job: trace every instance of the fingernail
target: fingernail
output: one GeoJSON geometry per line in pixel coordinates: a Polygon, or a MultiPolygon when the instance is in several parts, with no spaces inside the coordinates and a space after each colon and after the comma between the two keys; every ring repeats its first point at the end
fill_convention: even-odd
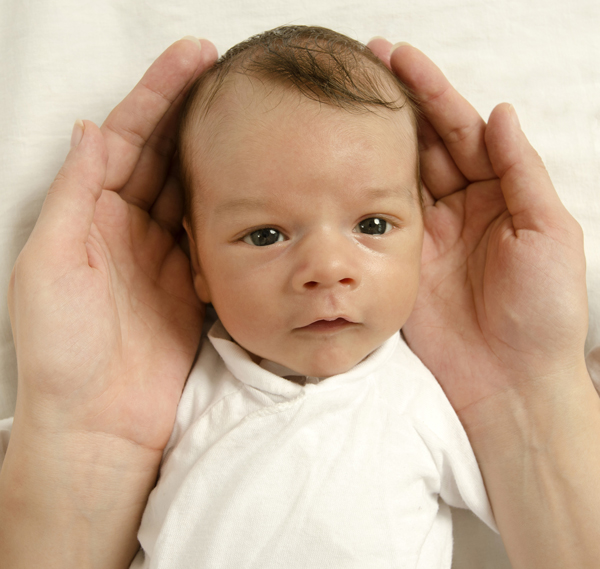
{"type": "Polygon", "coordinates": [[[520,120],[519,122],[518,116],[515,109],[513,105],[510,105],[510,110],[512,119],[514,124],[517,128],[521,129],[520,120]]]}
{"type": "Polygon", "coordinates": [[[71,148],[78,146],[81,141],[83,137],[85,126],[81,119],[77,119],[73,127],[71,139],[70,144],[71,148]]]}
{"type": "Polygon", "coordinates": [[[201,44],[200,39],[194,36],[189,35],[182,38],[180,39],[184,40],[188,40],[194,42],[198,47],[201,51],[201,44]]]}
{"type": "Polygon", "coordinates": [[[398,42],[393,45],[390,50],[390,55],[398,48],[402,46],[410,45],[412,45],[407,42],[405,42],[401,41],[403,42],[398,42]]]}
{"type": "Polygon", "coordinates": [[[372,41],[379,39],[381,40],[388,41],[385,37],[379,35],[375,35],[377,36],[374,36],[370,39],[368,40],[367,44],[371,42],[372,41]]]}

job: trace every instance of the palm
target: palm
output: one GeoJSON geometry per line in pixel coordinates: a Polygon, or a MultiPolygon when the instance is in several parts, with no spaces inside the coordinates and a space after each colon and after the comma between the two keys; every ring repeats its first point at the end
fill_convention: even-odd
{"type": "Polygon", "coordinates": [[[52,275],[43,274],[26,285],[31,288],[29,309],[38,314],[36,326],[26,334],[32,356],[24,357],[21,371],[36,383],[36,391],[50,399],[70,417],[70,427],[78,431],[90,431],[114,435],[152,449],[163,449],[173,425],[175,410],[199,340],[202,309],[193,289],[188,259],[169,232],[152,220],[148,213],[124,201],[117,193],[104,190],[98,202],[89,235],[76,264],[58,263],[52,275]]]}
{"type": "Polygon", "coordinates": [[[91,278],[100,292],[92,317],[104,322],[104,326],[111,329],[111,347],[100,356],[109,360],[113,373],[107,374],[107,382],[102,385],[96,381],[89,387],[97,391],[97,396],[86,398],[99,412],[85,409],[85,417],[96,417],[92,430],[116,429],[118,435],[152,448],[163,448],[172,428],[176,406],[199,341],[202,316],[201,305],[193,289],[188,259],[176,243],[172,235],[149,217],[148,213],[124,201],[116,193],[105,191],[98,203],[88,251],[91,278]]]}
{"type": "MultiPolygon", "coordinates": [[[[177,119],[182,99],[191,82],[216,59],[216,49],[205,40],[202,49],[187,40],[176,42],[160,56],[133,91],[113,110],[101,128],[86,122],[84,142],[71,152],[51,188],[36,226],[15,267],[8,295],[19,367],[20,389],[28,394],[24,413],[43,430],[56,421],[55,431],[109,435],[157,452],[164,448],[172,428],[178,402],[199,341],[203,307],[194,292],[188,259],[175,239],[181,229],[182,197],[171,168],[177,119]]],[[[153,459],[161,453],[151,452],[153,459]]]]}
{"type": "MultiPolygon", "coordinates": [[[[438,378],[454,407],[458,411],[507,387],[505,381],[497,381],[498,374],[506,378],[506,369],[511,370],[516,377],[530,375],[532,358],[539,360],[540,368],[549,352],[568,349],[564,338],[577,338],[575,320],[570,310],[557,310],[541,299],[539,293],[539,274],[559,249],[552,239],[535,231],[514,232],[518,223],[508,211],[498,179],[469,184],[466,189],[447,196],[426,208],[422,276],[422,282],[415,309],[404,329],[409,344],[438,378]],[[548,336],[548,330],[554,330],[552,337],[548,336]],[[530,324],[537,321],[536,329],[530,324]]],[[[567,271],[548,280],[546,286],[555,289],[556,297],[570,288],[579,276],[567,271]]],[[[573,314],[580,307],[573,306],[573,314]]]]}
{"type": "Polygon", "coordinates": [[[586,330],[585,260],[583,253],[581,228],[564,208],[537,153],[526,140],[508,104],[497,105],[486,124],[475,110],[450,84],[439,69],[425,55],[407,44],[390,52],[391,44],[383,39],[373,39],[368,46],[416,94],[423,112],[419,127],[420,170],[426,190],[425,231],[421,285],[415,308],[403,330],[410,346],[435,375],[457,412],[482,400],[537,378],[559,377],[579,366],[586,330]]]}

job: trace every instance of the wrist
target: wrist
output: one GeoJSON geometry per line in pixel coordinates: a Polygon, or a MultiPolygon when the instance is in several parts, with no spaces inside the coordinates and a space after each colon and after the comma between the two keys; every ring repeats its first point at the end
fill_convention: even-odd
{"type": "Polygon", "coordinates": [[[515,381],[510,386],[459,411],[458,415],[467,433],[480,462],[502,460],[502,457],[524,452],[556,451],[571,439],[578,439],[588,432],[595,433],[596,422],[600,420],[600,402],[583,359],[574,365],[556,374],[515,381]]]}
{"type": "Polygon", "coordinates": [[[513,568],[543,566],[549,569],[568,567],[598,567],[600,562],[600,551],[597,538],[597,528],[600,521],[600,492],[597,481],[600,471],[600,402],[584,364],[557,376],[535,379],[481,401],[463,410],[460,416],[477,458],[496,520],[513,568]],[[548,536],[555,536],[549,543],[548,536]]]}
{"type": "Polygon", "coordinates": [[[53,492],[64,492],[67,500],[64,505],[68,504],[70,496],[77,501],[76,508],[91,511],[111,510],[113,497],[119,495],[120,505],[138,504],[140,497],[148,494],[155,482],[162,455],[161,451],[142,447],[128,440],[112,435],[99,432],[47,429],[41,429],[38,424],[34,426],[24,421],[16,414],[13,424],[10,441],[5,460],[7,468],[15,468],[22,480],[25,473],[42,486],[37,496],[41,504],[46,499],[49,482],[54,477],[53,492]],[[129,486],[136,487],[135,491],[122,495],[124,489],[129,486]],[[80,502],[84,497],[88,504],[80,502]]]}
{"type": "Polygon", "coordinates": [[[7,453],[0,475],[0,566],[15,567],[43,566],[48,567],[128,567],[138,546],[136,535],[148,496],[155,482],[161,453],[140,448],[130,442],[97,433],[85,433],[46,431],[34,433],[30,427],[19,422],[16,417],[7,453]]]}

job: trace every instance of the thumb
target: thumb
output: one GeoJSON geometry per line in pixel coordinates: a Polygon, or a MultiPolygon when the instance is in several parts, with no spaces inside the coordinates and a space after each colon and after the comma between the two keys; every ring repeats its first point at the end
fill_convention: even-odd
{"type": "Polygon", "coordinates": [[[509,211],[513,219],[514,230],[525,229],[546,232],[551,227],[563,224],[566,211],[553,185],[541,158],[528,141],[520,126],[516,113],[511,104],[503,103],[494,108],[490,116],[485,133],[485,141],[493,169],[500,179],[503,195],[509,211]]]}
{"type": "Polygon", "coordinates": [[[77,121],[74,126],[70,150],[65,161],[48,192],[30,239],[30,244],[35,246],[39,253],[46,252],[48,261],[59,258],[61,263],[67,262],[68,265],[87,263],[87,255],[85,245],[93,221],[96,203],[102,193],[106,172],[108,155],[103,136],[97,126],[92,121],[77,121]]]}

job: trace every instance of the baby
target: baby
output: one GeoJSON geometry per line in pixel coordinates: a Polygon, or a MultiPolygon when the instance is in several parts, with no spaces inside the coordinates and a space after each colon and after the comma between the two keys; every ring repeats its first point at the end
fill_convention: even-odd
{"type": "Polygon", "coordinates": [[[450,568],[452,547],[450,505],[470,508],[492,528],[494,523],[477,465],[463,428],[436,381],[405,344],[398,332],[411,314],[418,288],[423,234],[423,219],[416,126],[417,105],[390,71],[360,43],[327,29],[296,26],[269,31],[234,47],[192,87],[181,117],[179,149],[186,204],[184,225],[188,234],[195,288],[201,300],[213,306],[218,318],[205,339],[182,396],[172,436],[165,451],[159,482],[150,497],[138,535],[142,546],[133,567],[188,568],[450,568]]]}

